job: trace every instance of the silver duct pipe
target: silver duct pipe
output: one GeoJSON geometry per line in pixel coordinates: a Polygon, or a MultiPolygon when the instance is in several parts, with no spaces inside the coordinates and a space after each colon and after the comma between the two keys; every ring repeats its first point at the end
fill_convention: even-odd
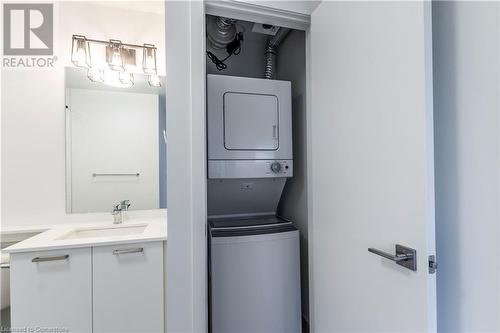
{"type": "Polygon", "coordinates": [[[231,43],[235,39],[237,32],[235,25],[236,20],[223,17],[216,17],[210,16],[207,21],[207,36],[210,43],[214,49],[225,49],[229,43],[231,43]]]}
{"type": "Polygon", "coordinates": [[[265,70],[264,75],[265,79],[275,79],[276,62],[277,50],[281,43],[285,38],[290,31],[290,29],[281,27],[278,31],[274,37],[269,38],[266,45],[265,54],[265,70]]]}

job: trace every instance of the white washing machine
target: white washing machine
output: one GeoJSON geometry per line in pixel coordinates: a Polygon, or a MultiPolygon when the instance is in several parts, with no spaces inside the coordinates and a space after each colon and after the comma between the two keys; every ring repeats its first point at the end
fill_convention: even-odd
{"type": "Polygon", "coordinates": [[[258,333],[296,333],[301,332],[299,231],[290,222],[277,217],[267,217],[210,221],[209,242],[210,260],[209,264],[210,284],[210,325],[212,333],[233,333],[237,332],[258,333]]]}

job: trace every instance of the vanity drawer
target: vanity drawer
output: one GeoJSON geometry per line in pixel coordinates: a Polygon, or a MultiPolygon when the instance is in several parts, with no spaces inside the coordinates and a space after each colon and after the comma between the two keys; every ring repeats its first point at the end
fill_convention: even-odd
{"type": "Polygon", "coordinates": [[[163,332],[164,311],[163,300],[163,242],[151,242],[146,243],[93,247],[93,333],[118,332],[163,332]]]}
{"type": "Polygon", "coordinates": [[[54,328],[67,329],[71,332],[92,332],[92,311],[91,248],[82,248],[80,249],[70,249],[11,254],[10,262],[11,268],[11,318],[12,328],[54,328]]]}

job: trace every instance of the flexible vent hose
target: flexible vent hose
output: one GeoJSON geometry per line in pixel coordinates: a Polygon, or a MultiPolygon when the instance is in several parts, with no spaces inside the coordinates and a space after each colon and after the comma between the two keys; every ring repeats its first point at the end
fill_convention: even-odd
{"type": "Polygon", "coordinates": [[[275,79],[276,63],[277,49],[281,43],[285,38],[290,31],[290,29],[286,28],[280,28],[276,34],[276,35],[268,39],[265,50],[265,70],[264,75],[265,79],[275,79]]]}

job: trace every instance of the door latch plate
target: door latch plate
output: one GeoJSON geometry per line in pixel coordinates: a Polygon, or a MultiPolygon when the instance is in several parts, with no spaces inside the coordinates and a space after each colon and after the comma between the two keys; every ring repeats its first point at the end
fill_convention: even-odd
{"type": "Polygon", "coordinates": [[[396,261],[397,264],[413,271],[417,271],[417,265],[416,250],[402,245],[396,244],[395,248],[396,252],[396,256],[401,256],[405,255],[409,258],[405,260],[396,261]]]}
{"type": "Polygon", "coordinates": [[[437,263],[435,255],[429,255],[428,264],[429,274],[434,274],[436,272],[437,268],[437,263]]]}

